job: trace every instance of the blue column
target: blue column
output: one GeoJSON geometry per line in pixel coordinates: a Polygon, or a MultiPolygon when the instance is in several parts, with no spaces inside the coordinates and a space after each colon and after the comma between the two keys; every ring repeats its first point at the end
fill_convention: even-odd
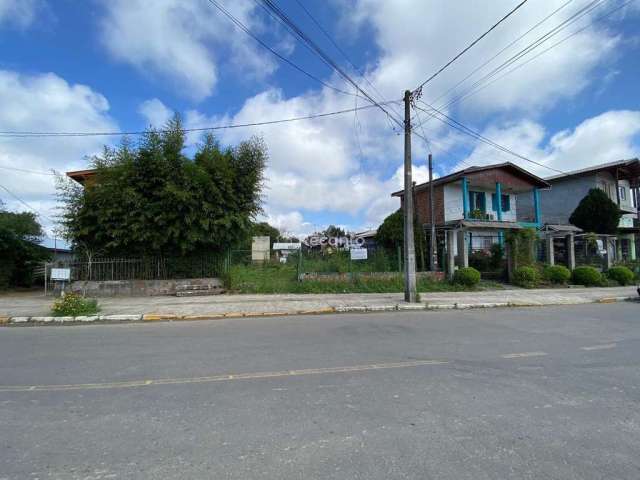
{"type": "Polygon", "coordinates": [[[533,192],[533,199],[534,209],[535,219],[534,221],[538,227],[541,225],[541,213],[540,208],[539,189],[534,187],[533,192]]]}
{"type": "Polygon", "coordinates": [[[462,185],[463,207],[463,218],[466,219],[469,217],[469,202],[468,185],[468,181],[466,177],[462,177],[462,185]]]}
{"type": "Polygon", "coordinates": [[[500,182],[496,182],[496,203],[497,219],[498,221],[502,221],[502,208],[501,195],[502,197],[501,188],[501,184],[500,182]]]}

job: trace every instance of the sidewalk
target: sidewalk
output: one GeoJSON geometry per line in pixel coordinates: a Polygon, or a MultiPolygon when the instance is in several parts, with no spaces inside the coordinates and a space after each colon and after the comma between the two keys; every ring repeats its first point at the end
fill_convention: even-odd
{"type": "MultiPolygon", "coordinates": [[[[530,290],[514,289],[474,292],[442,292],[421,294],[421,304],[405,304],[402,293],[380,294],[295,294],[273,295],[221,295],[198,297],[124,297],[99,299],[102,316],[122,316],[111,320],[133,320],[132,316],[146,315],[148,320],[156,320],[180,318],[190,319],[263,315],[369,311],[416,309],[475,308],[519,306],[564,305],[617,301],[639,298],[634,287],[539,289],[530,290]]],[[[43,317],[49,315],[53,298],[33,293],[0,296],[0,318],[17,317],[43,317]]]]}

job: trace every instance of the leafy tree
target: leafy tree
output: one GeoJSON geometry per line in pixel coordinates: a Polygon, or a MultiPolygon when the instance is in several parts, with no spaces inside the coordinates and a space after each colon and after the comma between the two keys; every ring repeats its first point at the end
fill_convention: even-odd
{"type": "Polygon", "coordinates": [[[387,216],[377,230],[376,238],[376,242],[386,248],[393,249],[403,245],[404,233],[404,222],[402,209],[398,209],[397,211],[387,216]]]}
{"type": "Polygon", "coordinates": [[[157,255],[185,255],[204,252],[220,251],[243,242],[251,230],[255,216],[261,212],[261,191],[267,155],[264,142],[256,137],[233,148],[223,148],[211,134],[205,135],[191,160],[183,154],[185,137],[180,118],[176,115],[162,131],[149,130],[136,145],[127,139],[117,148],[105,147],[101,156],[93,158],[92,164],[96,171],[96,177],[85,183],[84,188],[70,181],[59,178],[59,195],[64,207],[62,222],[67,237],[77,246],[86,246],[105,255],[132,256],[157,255]]]}
{"type": "Polygon", "coordinates": [[[616,203],[612,201],[604,191],[598,188],[592,188],[588,193],[580,202],[569,218],[569,222],[587,232],[592,232],[600,234],[612,234],[616,233],[622,213],[616,203]]]}
{"type": "MultiPolygon", "coordinates": [[[[385,248],[392,250],[396,250],[398,246],[403,247],[404,237],[404,218],[402,209],[399,209],[385,218],[383,222],[378,228],[376,236],[376,242],[385,248]]],[[[416,256],[418,267],[425,268],[428,261],[428,253],[425,258],[426,243],[426,239],[419,221],[416,214],[414,217],[414,241],[416,256]]]]}
{"type": "Polygon", "coordinates": [[[272,242],[277,241],[281,238],[281,234],[278,229],[270,225],[266,222],[261,222],[252,224],[251,236],[269,236],[272,242]]]}
{"type": "Polygon", "coordinates": [[[324,236],[329,237],[338,237],[338,238],[346,236],[346,232],[341,228],[337,226],[333,225],[329,225],[325,230],[323,233],[324,236]]]}
{"type": "Polygon", "coordinates": [[[6,211],[0,201],[0,288],[6,288],[10,286],[29,286],[32,280],[31,276],[33,267],[48,258],[48,252],[37,244],[43,234],[41,227],[34,213],[30,212],[15,213],[6,211]]]}

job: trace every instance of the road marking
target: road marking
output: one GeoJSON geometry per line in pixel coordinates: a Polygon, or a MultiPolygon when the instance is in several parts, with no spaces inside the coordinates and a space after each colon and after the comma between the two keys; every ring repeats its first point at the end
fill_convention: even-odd
{"type": "Polygon", "coordinates": [[[74,384],[44,385],[30,385],[0,386],[0,393],[11,392],[52,391],[84,390],[101,389],[129,388],[162,385],[173,385],[216,382],[238,380],[251,380],[323,374],[333,374],[404,368],[431,365],[441,365],[449,363],[443,360],[424,360],[408,362],[384,363],[362,365],[279,371],[215,375],[211,376],[176,378],[165,378],[149,380],[138,380],[119,382],[74,384]]]}
{"type": "Polygon", "coordinates": [[[595,350],[602,350],[615,348],[618,345],[615,343],[611,343],[609,344],[605,344],[589,346],[581,347],[582,350],[590,351],[595,350]]]}
{"type": "Polygon", "coordinates": [[[535,357],[546,356],[547,354],[546,352],[542,352],[538,351],[539,352],[529,352],[517,353],[505,354],[501,355],[502,358],[509,359],[516,358],[531,357],[535,357]]]}

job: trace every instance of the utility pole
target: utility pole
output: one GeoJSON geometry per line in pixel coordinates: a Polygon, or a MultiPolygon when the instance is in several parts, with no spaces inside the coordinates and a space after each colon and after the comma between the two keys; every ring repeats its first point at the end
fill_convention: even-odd
{"type": "Polygon", "coordinates": [[[414,234],[414,220],[412,171],[411,150],[411,125],[410,121],[411,109],[411,91],[406,90],[404,94],[404,105],[405,109],[404,130],[404,206],[403,210],[404,216],[404,240],[405,280],[405,302],[417,303],[416,273],[414,234]]]}
{"type": "Polygon", "coordinates": [[[436,233],[434,213],[434,199],[433,176],[432,154],[429,152],[428,158],[429,180],[429,188],[430,230],[430,247],[429,251],[430,269],[432,272],[437,270],[436,238],[436,233]]]}

